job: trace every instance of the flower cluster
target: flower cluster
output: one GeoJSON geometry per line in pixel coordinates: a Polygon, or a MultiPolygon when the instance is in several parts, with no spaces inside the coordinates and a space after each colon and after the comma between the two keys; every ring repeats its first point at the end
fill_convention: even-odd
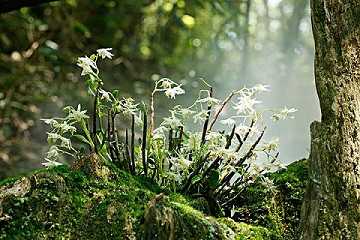
{"type": "MultiPolygon", "coordinates": [[[[258,95],[270,91],[269,86],[258,84],[251,88],[244,88],[232,92],[223,100],[216,98],[212,86],[203,81],[204,87],[190,106],[177,105],[170,110],[170,116],[163,118],[159,125],[155,127],[155,94],[162,93],[168,98],[173,99],[185,93],[183,86],[167,78],[158,79],[151,94],[150,108],[137,104],[133,98],[123,98],[117,90],[106,90],[97,66],[98,59],[112,59],[111,48],[104,48],[89,57],[79,57],[77,65],[82,68],[81,75],[85,77],[88,89],[93,101],[92,117],[87,116],[87,110],[82,110],[80,105],[76,108],[69,106],[64,109],[67,114],[64,118],[43,119],[51,128],[47,135],[50,146],[44,166],[59,165],[58,158],[64,154],[77,158],[84,154],[72,141],[77,140],[79,144],[88,146],[89,152],[94,152],[106,162],[110,162],[122,169],[134,174],[150,177],[166,189],[192,195],[201,195],[231,213],[236,200],[248,185],[256,180],[265,172],[281,166],[278,157],[279,139],[273,138],[267,141],[265,136],[266,128],[264,119],[267,113],[271,113],[271,118],[276,121],[291,118],[296,109],[286,107],[282,110],[262,109],[258,95]],[[118,131],[119,116],[126,125],[124,131],[118,131]]],[[[264,184],[271,184],[264,179],[264,184]]]]}

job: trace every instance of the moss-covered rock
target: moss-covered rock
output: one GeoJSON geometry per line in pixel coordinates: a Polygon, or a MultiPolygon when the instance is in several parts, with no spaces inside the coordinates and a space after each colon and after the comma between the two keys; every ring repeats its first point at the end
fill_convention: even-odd
{"type": "Polygon", "coordinates": [[[216,219],[206,215],[199,210],[206,210],[206,206],[202,206],[201,202],[176,194],[163,194],[158,186],[146,178],[131,175],[125,172],[114,169],[109,166],[105,168],[96,164],[87,164],[95,159],[89,159],[81,162],[75,167],[60,166],[48,169],[42,169],[22,177],[4,180],[0,184],[0,239],[119,239],[270,239],[270,233],[266,228],[253,226],[242,223],[238,223],[228,219],[216,219]],[[197,207],[198,211],[191,206],[197,207]]]}
{"type": "Polygon", "coordinates": [[[288,240],[299,239],[300,212],[308,177],[308,164],[307,160],[303,159],[288,165],[287,168],[277,172],[271,173],[265,175],[273,184],[265,185],[259,181],[251,185],[244,193],[237,203],[240,207],[236,209],[235,219],[238,221],[245,222],[252,225],[262,226],[270,230],[273,234],[273,239],[284,239],[288,240]]]}

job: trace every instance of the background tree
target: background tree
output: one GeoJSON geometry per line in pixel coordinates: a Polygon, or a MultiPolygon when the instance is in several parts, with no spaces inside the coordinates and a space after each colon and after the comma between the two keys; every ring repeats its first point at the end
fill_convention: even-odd
{"type": "Polygon", "coordinates": [[[360,239],[360,233],[360,108],[360,2],[356,0],[341,1],[321,0],[311,0],[313,30],[316,51],[315,56],[315,77],[317,90],[319,97],[322,115],[321,122],[314,122],[311,127],[312,142],[310,158],[310,181],[306,194],[303,209],[303,232],[302,239],[360,239]]]}

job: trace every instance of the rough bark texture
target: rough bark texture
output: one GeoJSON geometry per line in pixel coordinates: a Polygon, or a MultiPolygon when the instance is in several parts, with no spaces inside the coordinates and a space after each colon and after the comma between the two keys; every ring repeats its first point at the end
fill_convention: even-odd
{"type": "Polygon", "coordinates": [[[315,43],[315,79],[322,115],[322,122],[314,122],[311,127],[312,144],[310,158],[310,181],[306,193],[302,211],[303,216],[302,239],[360,239],[360,101],[360,0],[311,0],[313,32],[315,43]]]}

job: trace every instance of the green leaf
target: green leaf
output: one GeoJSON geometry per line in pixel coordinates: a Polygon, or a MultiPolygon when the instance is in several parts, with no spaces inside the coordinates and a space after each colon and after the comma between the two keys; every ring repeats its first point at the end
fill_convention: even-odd
{"type": "Polygon", "coordinates": [[[212,189],[216,188],[219,182],[219,179],[220,175],[219,171],[215,170],[211,170],[209,174],[208,183],[210,188],[212,189]]]}
{"type": "Polygon", "coordinates": [[[192,184],[194,184],[198,183],[201,179],[202,177],[200,175],[196,175],[192,180],[192,182],[191,180],[192,184]]]}
{"type": "Polygon", "coordinates": [[[73,136],[82,142],[87,144],[91,146],[91,143],[86,139],[87,138],[81,135],[73,135],[73,136]]]}

